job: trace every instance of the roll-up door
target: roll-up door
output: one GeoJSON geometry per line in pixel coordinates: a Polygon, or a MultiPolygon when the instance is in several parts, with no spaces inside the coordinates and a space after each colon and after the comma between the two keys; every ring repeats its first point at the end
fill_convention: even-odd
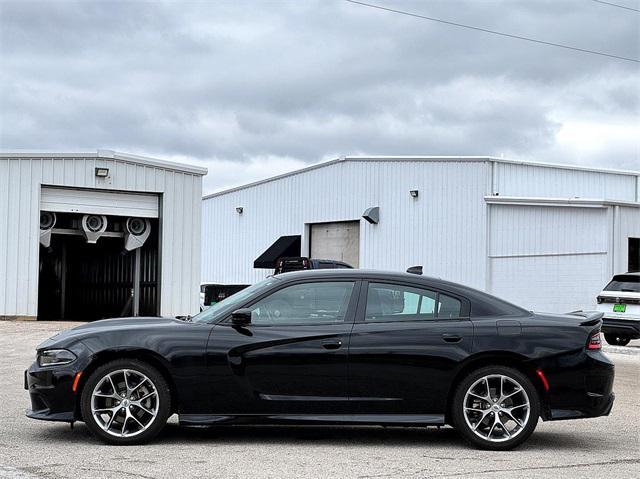
{"type": "Polygon", "coordinates": [[[311,236],[310,247],[311,257],[318,259],[328,259],[342,261],[347,263],[355,268],[359,267],[359,221],[347,221],[345,222],[339,222],[312,224],[310,230],[311,236]]]}
{"type": "Polygon", "coordinates": [[[606,208],[505,205],[491,205],[490,218],[491,225],[490,248],[490,263],[491,293],[532,310],[561,313],[579,309],[591,309],[595,307],[596,297],[609,279],[608,228],[606,208]]]}
{"type": "Polygon", "coordinates": [[[47,187],[42,186],[40,208],[43,211],[105,215],[126,216],[149,218],[159,218],[158,196],[154,194],[149,194],[86,189],[47,187]]]}

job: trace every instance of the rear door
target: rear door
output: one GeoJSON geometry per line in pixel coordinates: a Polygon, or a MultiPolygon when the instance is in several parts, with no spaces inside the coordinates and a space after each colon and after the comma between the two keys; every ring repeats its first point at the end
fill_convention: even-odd
{"type": "Polygon", "coordinates": [[[472,352],[473,327],[469,317],[469,306],[467,300],[454,294],[409,284],[392,283],[381,281],[371,281],[363,284],[361,297],[367,300],[360,302],[349,345],[349,393],[355,414],[443,414],[445,409],[446,397],[454,369],[472,352]]]}
{"type": "Polygon", "coordinates": [[[359,283],[353,280],[329,279],[290,283],[246,306],[252,310],[252,323],[244,327],[233,326],[229,320],[215,327],[209,341],[208,353],[213,390],[211,411],[216,414],[344,414],[348,412],[347,371],[348,340],[356,308],[359,283]]]}

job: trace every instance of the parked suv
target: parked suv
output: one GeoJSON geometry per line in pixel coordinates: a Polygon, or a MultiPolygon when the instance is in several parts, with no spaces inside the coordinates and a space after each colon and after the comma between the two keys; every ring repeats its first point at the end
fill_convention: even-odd
{"type": "Polygon", "coordinates": [[[335,260],[319,259],[312,259],[305,257],[285,257],[278,260],[274,273],[275,275],[288,272],[312,269],[353,269],[352,266],[344,262],[335,260]]]}
{"type": "Polygon", "coordinates": [[[640,272],[635,272],[615,275],[609,283],[597,297],[598,310],[604,314],[602,331],[607,342],[612,345],[626,345],[633,339],[640,338],[640,272]]]}

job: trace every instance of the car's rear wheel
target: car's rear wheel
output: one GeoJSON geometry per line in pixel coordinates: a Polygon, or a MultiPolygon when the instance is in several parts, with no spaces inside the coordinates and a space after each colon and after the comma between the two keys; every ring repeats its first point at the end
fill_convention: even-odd
{"type": "Polygon", "coordinates": [[[631,337],[625,336],[609,333],[611,334],[604,334],[605,339],[609,345],[625,346],[631,341],[631,337]]]}
{"type": "Polygon", "coordinates": [[[452,408],[452,417],[454,425],[464,439],[476,447],[493,450],[508,450],[520,445],[531,435],[537,424],[540,408],[537,392],[530,380],[517,369],[496,365],[481,368],[469,374],[459,383],[454,396],[452,408]]]}
{"type": "Polygon", "coordinates": [[[84,421],[93,434],[106,442],[119,445],[144,443],[152,439],[161,431],[170,415],[171,407],[171,394],[166,380],[155,368],[144,362],[132,359],[122,359],[107,363],[92,373],[82,391],[81,406],[84,421]]]}

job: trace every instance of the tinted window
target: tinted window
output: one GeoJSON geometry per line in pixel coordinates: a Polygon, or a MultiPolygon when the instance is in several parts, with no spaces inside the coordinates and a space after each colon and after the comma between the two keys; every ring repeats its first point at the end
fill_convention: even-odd
{"type": "Polygon", "coordinates": [[[252,324],[261,325],[304,324],[343,322],[345,318],[354,283],[350,282],[320,282],[318,283],[307,283],[290,286],[277,291],[251,306],[252,314],[252,324]]]}
{"type": "Polygon", "coordinates": [[[192,322],[209,322],[217,320],[238,308],[244,302],[249,300],[251,296],[260,294],[264,290],[270,287],[278,280],[273,278],[268,278],[245,289],[215,304],[192,318],[192,322]]]}
{"type": "Polygon", "coordinates": [[[633,292],[640,292],[640,275],[616,275],[609,284],[605,287],[605,291],[633,292]]]}
{"type": "Polygon", "coordinates": [[[461,308],[461,302],[454,298],[434,291],[406,286],[377,283],[370,283],[367,295],[367,303],[365,317],[365,321],[395,321],[418,320],[431,320],[437,318],[456,318],[460,316],[461,308]]]}

